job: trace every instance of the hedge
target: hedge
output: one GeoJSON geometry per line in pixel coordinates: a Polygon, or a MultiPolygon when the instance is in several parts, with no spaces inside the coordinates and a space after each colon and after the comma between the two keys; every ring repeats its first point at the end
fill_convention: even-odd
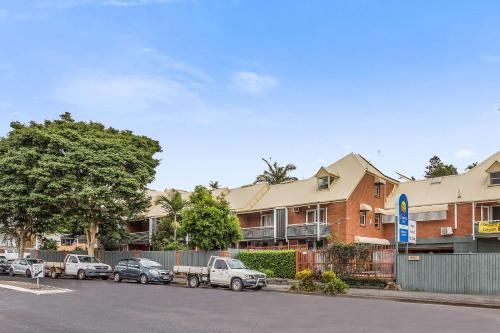
{"type": "Polygon", "coordinates": [[[293,279],[295,276],[295,251],[291,250],[269,250],[267,251],[250,251],[252,252],[242,251],[236,255],[236,258],[242,261],[248,268],[260,271],[265,270],[272,270],[277,278],[286,278],[293,279]]]}

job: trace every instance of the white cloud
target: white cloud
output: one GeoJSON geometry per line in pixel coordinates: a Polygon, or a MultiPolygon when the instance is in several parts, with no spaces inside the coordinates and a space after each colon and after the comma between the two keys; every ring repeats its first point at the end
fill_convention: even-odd
{"type": "Polygon", "coordinates": [[[272,90],[277,87],[278,83],[278,79],[272,76],[260,75],[253,72],[241,71],[233,74],[231,78],[231,85],[240,92],[248,94],[255,95],[266,93],[272,90]]]}
{"type": "Polygon", "coordinates": [[[353,146],[349,144],[346,144],[341,147],[345,150],[350,150],[348,151],[352,150],[353,146]]]}
{"type": "Polygon", "coordinates": [[[454,154],[455,157],[458,158],[462,159],[463,158],[467,158],[475,155],[476,154],[472,151],[468,149],[461,149],[457,151],[454,154]]]}
{"type": "Polygon", "coordinates": [[[4,9],[0,9],[0,20],[23,20],[30,19],[32,16],[28,14],[23,14],[11,11],[4,9]]]}
{"type": "Polygon", "coordinates": [[[499,55],[495,55],[487,54],[486,55],[482,55],[480,58],[480,61],[483,63],[488,63],[486,64],[495,63],[500,63],[500,57],[499,55]]]}
{"type": "Polygon", "coordinates": [[[168,78],[154,75],[138,74],[116,74],[88,71],[82,71],[70,77],[55,88],[50,94],[53,99],[84,110],[103,111],[140,112],[151,110],[164,110],[168,108],[180,108],[199,103],[199,98],[197,93],[184,84],[168,78]]]}

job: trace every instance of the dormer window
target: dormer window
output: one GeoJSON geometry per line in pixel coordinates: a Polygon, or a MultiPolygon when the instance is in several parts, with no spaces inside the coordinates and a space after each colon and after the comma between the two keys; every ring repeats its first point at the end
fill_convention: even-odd
{"type": "Polygon", "coordinates": [[[326,176],[322,177],[318,177],[318,189],[320,190],[325,189],[329,189],[330,183],[330,176],[326,176]]]}
{"type": "Polygon", "coordinates": [[[490,175],[490,185],[500,185],[500,171],[498,172],[491,172],[490,175]]]}

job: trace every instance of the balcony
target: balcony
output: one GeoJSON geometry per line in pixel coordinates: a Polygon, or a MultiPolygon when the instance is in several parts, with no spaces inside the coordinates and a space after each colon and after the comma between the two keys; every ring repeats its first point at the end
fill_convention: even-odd
{"type": "MultiPolygon", "coordinates": [[[[315,222],[310,224],[294,224],[288,225],[287,234],[288,238],[310,238],[317,237],[318,226],[315,222]]],[[[324,223],[319,223],[319,229],[320,239],[330,235],[330,226],[324,223]]]]}
{"type": "Polygon", "coordinates": [[[500,220],[492,220],[488,221],[478,221],[474,223],[474,233],[476,237],[482,238],[486,238],[490,237],[495,238],[499,238],[500,236],[500,220]]]}
{"type": "Polygon", "coordinates": [[[274,227],[256,227],[252,228],[242,228],[243,239],[246,240],[256,240],[273,239],[274,237],[274,227]]]}
{"type": "MultiPolygon", "coordinates": [[[[314,223],[310,224],[296,224],[288,225],[287,230],[287,237],[295,239],[300,238],[316,238],[318,228],[317,224],[314,223]]],[[[255,227],[253,228],[242,228],[243,240],[269,240],[274,239],[274,227],[255,227]]],[[[319,227],[320,239],[330,235],[330,226],[324,223],[320,223],[319,227]]],[[[284,239],[284,237],[280,237],[276,236],[277,239],[284,239]]]]}
{"type": "Polygon", "coordinates": [[[149,231],[146,231],[142,232],[134,232],[129,234],[130,238],[129,242],[128,243],[132,245],[148,245],[150,244],[149,231]]]}

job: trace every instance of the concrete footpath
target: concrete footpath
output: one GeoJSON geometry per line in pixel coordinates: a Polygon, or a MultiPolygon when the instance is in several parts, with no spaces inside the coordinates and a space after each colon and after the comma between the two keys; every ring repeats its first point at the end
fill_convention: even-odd
{"type": "MultiPolygon", "coordinates": [[[[340,295],[337,297],[348,297],[365,298],[390,300],[404,302],[421,303],[476,307],[487,308],[500,309],[500,296],[473,295],[461,294],[429,293],[425,292],[401,291],[378,289],[365,289],[351,288],[346,295],[340,295]]],[[[265,290],[270,291],[287,292],[291,286],[287,285],[278,285],[270,284],[265,290]]]]}

